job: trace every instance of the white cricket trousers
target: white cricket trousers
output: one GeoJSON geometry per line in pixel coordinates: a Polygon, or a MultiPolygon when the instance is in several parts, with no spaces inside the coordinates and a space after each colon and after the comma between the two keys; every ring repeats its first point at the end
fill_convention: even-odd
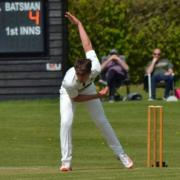
{"type": "MultiPolygon", "coordinates": [[[[69,167],[71,166],[72,152],[72,126],[75,107],[75,103],[74,103],[66,92],[60,92],[60,113],[61,117],[60,128],[60,136],[61,154],[62,158],[61,159],[62,165],[66,165],[64,166],[69,167]]],[[[104,112],[101,101],[98,99],[94,99],[96,100],[90,100],[82,103],[86,106],[86,107],[92,118],[92,119],[101,132],[103,136],[106,140],[109,146],[118,157],[121,153],[124,153],[124,151],[112,128],[105,115],[104,112]]],[[[81,94],[95,94],[96,90],[94,84],[92,84],[80,93],[81,94]]]]}

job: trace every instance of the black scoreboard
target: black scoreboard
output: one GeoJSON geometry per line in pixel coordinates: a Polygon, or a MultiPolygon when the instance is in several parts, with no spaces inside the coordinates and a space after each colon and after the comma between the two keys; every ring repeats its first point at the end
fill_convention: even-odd
{"type": "Polygon", "coordinates": [[[67,21],[64,15],[67,10],[68,0],[0,0],[0,100],[4,99],[14,99],[49,98],[57,98],[59,95],[59,90],[62,80],[67,68],[68,52],[68,31],[67,21]]]}
{"type": "Polygon", "coordinates": [[[0,3],[0,54],[33,54],[44,53],[45,49],[45,11],[44,6],[45,0],[1,0],[0,3]]]}

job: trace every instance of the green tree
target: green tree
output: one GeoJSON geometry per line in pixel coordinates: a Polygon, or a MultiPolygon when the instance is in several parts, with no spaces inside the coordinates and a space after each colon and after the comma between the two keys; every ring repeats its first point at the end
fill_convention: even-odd
{"type": "MultiPolygon", "coordinates": [[[[179,56],[180,48],[180,1],[178,0],[127,0],[69,0],[69,10],[78,16],[82,21],[92,41],[94,47],[99,57],[107,55],[110,49],[115,48],[121,53],[125,55],[130,68],[130,73],[132,82],[137,83],[142,82],[144,74],[144,69],[151,57],[152,50],[157,47],[161,48],[164,56],[170,60],[174,65],[176,74],[180,74],[180,54],[179,56]]],[[[76,58],[84,56],[81,45],[79,42],[79,36],[77,32],[77,29],[69,25],[69,59],[72,64],[76,58]]]]}

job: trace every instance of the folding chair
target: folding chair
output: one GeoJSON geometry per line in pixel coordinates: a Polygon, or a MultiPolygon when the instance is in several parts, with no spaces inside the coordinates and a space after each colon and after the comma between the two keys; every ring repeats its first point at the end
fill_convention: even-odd
{"type": "MultiPolygon", "coordinates": [[[[151,83],[151,74],[149,74],[147,75],[148,79],[148,100],[151,101],[153,100],[152,96],[151,83]]],[[[173,79],[173,84],[171,92],[171,94],[167,99],[167,101],[177,101],[177,99],[175,95],[175,84],[173,79]]],[[[162,82],[164,83],[166,82],[162,81],[161,82],[157,85],[162,86],[162,82]]],[[[174,74],[173,75],[174,77],[174,74]]]]}

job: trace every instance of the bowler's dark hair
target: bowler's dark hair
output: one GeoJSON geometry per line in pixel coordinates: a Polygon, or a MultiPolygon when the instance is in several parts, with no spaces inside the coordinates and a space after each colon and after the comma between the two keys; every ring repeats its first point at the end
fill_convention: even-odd
{"type": "Polygon", "coordinates": [[[86,74],[90,74],[91,72],[91,68],[92,64],[91,66],[91,60],[87,59],[78,59],[77,61],[76,59],[74,66],[76,73],[77,74],[82,75],[86,74]]]}

